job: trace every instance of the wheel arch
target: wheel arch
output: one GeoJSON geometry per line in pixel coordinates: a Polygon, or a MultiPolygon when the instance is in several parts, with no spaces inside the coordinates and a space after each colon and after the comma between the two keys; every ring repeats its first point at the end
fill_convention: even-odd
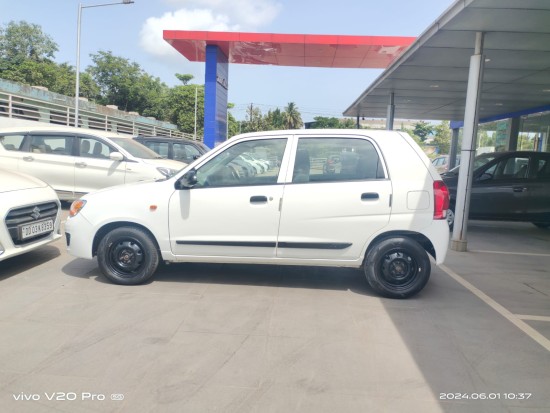
{"type": "Polygon", "coordinates": [[[413,231],[397,230],[395,231],[389,231],[379,235],[372,239],[367,248],[365,252],[364,259],[367,257],[371,249],[379,242],[385,239],[399,237],[404,237],[412,239],[422,246],[427,253],[435,259],[436,259],[436,252],[433,244],[428,237],[423,234],[413,231]]]}
{"type": "Polygon", "coordinates": [[[101,227],[95,234],[92,246],[92,256],[96,256],[98,247],[101,240],[106,234],[113,230],[117,228],[126,227],[130,227],[139,229],[146,233],[151,239],[154,243],[160,255],[160,248],[157,240],[153,233],[146,227],[140,224],[134,222],[128,221],[118,221],[116,222],[108,223],[101,227]]]}

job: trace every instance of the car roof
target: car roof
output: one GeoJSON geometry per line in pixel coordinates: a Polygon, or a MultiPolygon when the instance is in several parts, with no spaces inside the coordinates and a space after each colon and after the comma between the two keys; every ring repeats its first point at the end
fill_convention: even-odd
{"type": "Polygon", "coordinates": [[[336,135],[340,136],[345,135],[363,135],[383,137],[384,136],[392,136],[406,132],[396,131],[369,129],[291,129],[289,130],[276,130],[246,133],[236,136],[241,137],[246,137],[251,136],[256,137],[280,135],[288,136],[289,135],[310,135],[318,137],[334,137],[330,135],[336,135]]]}
{"type": "Polygon", "coordinates": [[[501,152],[486,152],[477,156],[478,157],[490,157],[488,156],[496,157],[500,157],[510,155],[526,155],[543,154],[547,152],[529,151],[503,151],[501,152]]]}
{"type": "Polygon", "coordinates": [[[139,140],[161,140],[177,142],[185,142],[198,143],[202,143],[201,141],[195,140],[190,139],[182,137],[157,136],[147,136],[137,135],[139,136],[134,136],[134,139],[139,140]]]}
{"type": "Polygon", "coordinates": [[[44,132],[51,133],[53,132],[70,133],[86,134],[96,136],[108,138],[116,137],[125,138],[130,138],[132,136],[109,131],[84,128],[78,128],[69,126],[45,124],[44,125],[20,126],[14,127],[0,128],[0,134],[9,133],[25,133],[44,132]]]}

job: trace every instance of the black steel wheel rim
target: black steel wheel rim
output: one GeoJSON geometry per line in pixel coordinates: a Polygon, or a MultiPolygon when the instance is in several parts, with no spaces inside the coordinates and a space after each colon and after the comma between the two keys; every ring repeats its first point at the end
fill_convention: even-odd
{"type": "Polygon", "coordinates": [[[394,250],[384,255],[381,264],[381,271],[383,283],[393,288],[401,289],[405,289],[415,282],[419,274],[419,267],[417,262],[412,256],[401,250],[394,250]]]}
{"type": "Polygon", "coordinates": [[[447,222],[450,227],[454,225],[455,214],[454,214],[453,210],[449,209],[448,209],[446,213],[446,218],[447,222]]]}
{"type": "Polygon", "coordinates": [[[115,242],[110,246],[108,263],[112,270],[121,277],[130,278],[138,274],[136,274],[141,268],[145,258],[145,253],[141,244],[136,239],[130,238],[128,239],[122,239],[115,242]]]}

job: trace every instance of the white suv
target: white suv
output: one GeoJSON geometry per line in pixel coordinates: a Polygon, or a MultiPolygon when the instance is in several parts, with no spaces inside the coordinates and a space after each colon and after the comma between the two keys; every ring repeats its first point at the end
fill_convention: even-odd
{"type": "Polygon", "coordinates": [[[60,203],[53,189],[43,182],[36,178],[15,172],[0,169],[0,216],[2,220],[0,224],[0,261],[32,250],[54,241],[60,238],[60,203]]]}
{"type": "Polygon", "coordinates": [[[99,266],[105,276],[113,282],[126,285],[143,283],[153,275],[160,261],[277,264],[286,265],[362,267],[372,288],[382,295],[399,298],[412,296],[424,287],[430,276],[430,254],[438,264],[445,259],[450,233],[445,217],[448,206],[448,191],[428,158],[407,134],[391,131],[345,130],[290,130],[240,135],[225,142],[194,162],[176,175],[161,182],[152,182],[105,190],[90,194],[73,203],[66,226],[68,251],[75,256],[90,259],[97,255],[99,266]],[[257,160],[269,160],[270,167],[255,174],[241,174],[238,161],[243,155],[250,155],[257,160]],[[329,171],[324,167],[329,157],[338,155],[339,167],[329,171]]]}
{"type": "Polygon", "coordinates": [[[172,175],[187,164],[181,162],[163,159],[156,153],[129,137],[111,132],[52,125],[38,125],[27,127],[16,127],[0,129],[0,165],[6,169],[20,171],[39,178],[54,188],[61,200],[73,200],[91,191],[124,183],[163,178],[172,175]]]}

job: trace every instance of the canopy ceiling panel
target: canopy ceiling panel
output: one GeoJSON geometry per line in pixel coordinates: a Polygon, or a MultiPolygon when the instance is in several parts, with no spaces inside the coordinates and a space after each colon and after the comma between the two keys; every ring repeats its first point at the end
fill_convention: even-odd
{"type": "Polygon", "coordinates": [[[399,57],[372,83],[343,114],[347,116],[385,118],[390,94],[394,93],[395,109],[395,118],[414,119],[463,120],[470,58],[474,51],[476,32],[484,32],[484,47],[485,65],[479,119],[505,117],[509,114],[550,106],[550,18],[550,0],[457,0],[399,57]],[[381,104],[380,98],[385,98],[385,105],[381,104]]]}

